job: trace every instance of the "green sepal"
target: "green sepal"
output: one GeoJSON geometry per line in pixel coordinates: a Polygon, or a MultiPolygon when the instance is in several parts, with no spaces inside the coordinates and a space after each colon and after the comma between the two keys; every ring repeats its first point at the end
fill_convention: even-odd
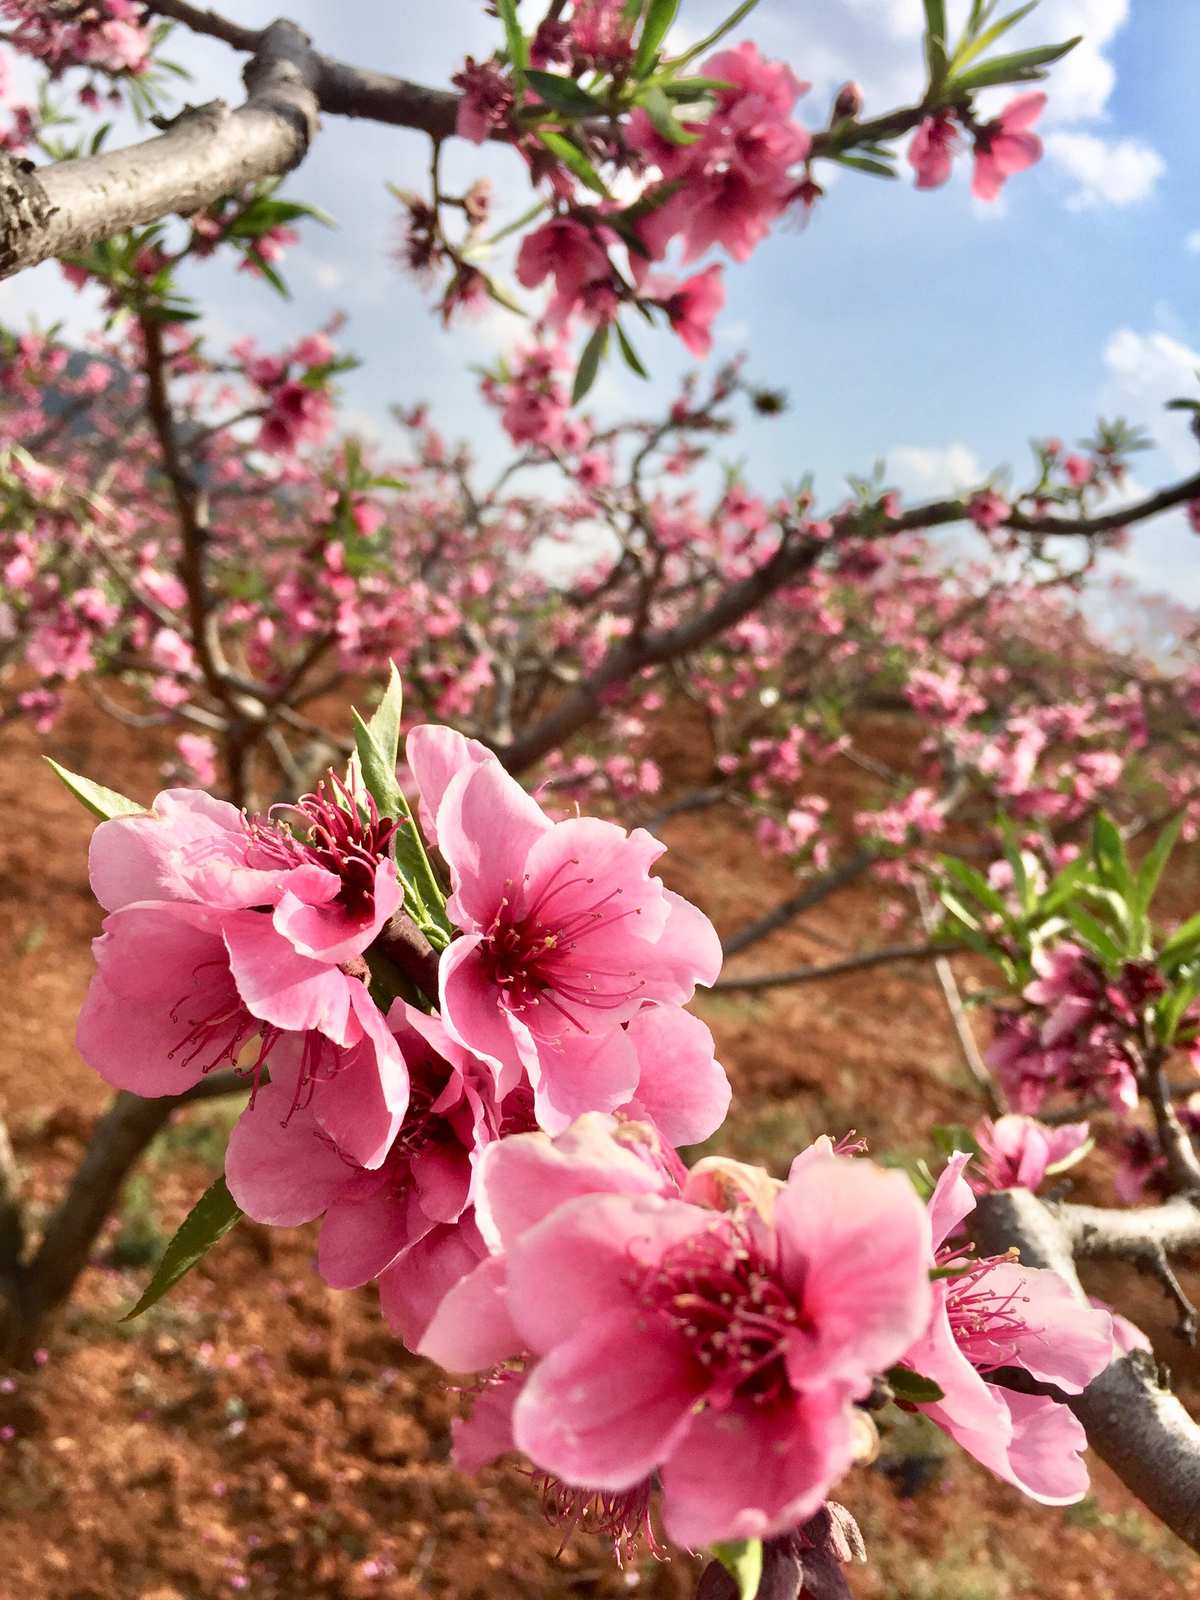
{"type": "Polygon", "coordinates": [[[149,1284],[133,1308],[119,1320],[127,1322],[141,1315],[171,1290],[224,1235],[230,1231],[243,1214],[229,1193],[224,1176],[214,1182],[192,1209],[170,1241],[149,1284]]]}

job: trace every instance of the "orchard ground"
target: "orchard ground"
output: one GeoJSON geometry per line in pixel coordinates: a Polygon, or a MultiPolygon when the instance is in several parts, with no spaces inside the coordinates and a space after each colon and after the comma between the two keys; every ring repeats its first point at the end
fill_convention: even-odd
{"type": "MultiPolygon", "coordinates": [[[[612,1596],[628,1593],[681,1600],[693,1591],[697,1565],[682,1554],[617,1570],[605,1545],[549,1527],[535,1515],[538,1487],[514,1465],[468,1479],[449,1464],[449,1424],[460,1403],[437,1371],[407,1354],[387,1332],[370,1293],[329,1292],[310,1268],[313,1234],[241,1225],[169,1299],[133,1325],[119,1323],[165,1242],[218,1165],[234,1107],[215,1104],[181,1116],[128,1187],[94,1265],[34,1371],[0,1379],[0,1595],[48,1600],[211,1600],[243,1592],[268,1600],[612,1596]]],[[[86,881],[87,817],[38,758],[46,753],[146,800],[156,791],[167,742],[114,725],[80,694],[53,735],[43,740],[21,723],[3,730],[0,760],[0,958],[5,972],[0,1097],[36,1211],[51,1203],[74,1167],[107,1091],[75,1054],[73,1032],[99,915],[86,881]]],[[[1066,1512],[1034,1506],[913,1417],[887,1429],[879,1462],[855,1472],[838,1493],[861,1521],[871,1561],[854,1579],[863,1600],[1183,1600],[1200,1592],[1200,1562],[1150,1518],[1102,1465],[1093,1462],[1093,1496],[1066,1512]]],[[[931,968],[909,966],[757,995],[702,995],[696,1007],[713,1029],[735,1089],[735,1109],[721,1137],[725,1152],[785,1170],[791,1154],[818,1133],[856,1127],[876,1151],[927,1153],[921,1139],[932,1122],[973,1122],[979,1111],[931,968]]],[[[787,892],[786,869],[761,857],[745,829],[712,812],[667,822],[667,877],[730,931],[787,892]]],[[[855,888],[739,962],[744,971],[814,962],[879,942],[883,889],[855,888]]],[[[1088,1282],[1146,1330],[1192,1410],[1200,1403],[1200,1359],[1173,1333],[1170,1309],[1155,1286],[1117,1268],[1088,1282]]],[[[846,818],[872,798],[865,773],[830,768],[825,793],[846,818]]],[[[865,749],[893,760],[912,744],[911,727],[882,718],[862,732],[865,749]]],[[[1195,847],[1173,877],[1171,913],[1195,910],[1195,847]]],[[[1109,1199],[1103,1157],[1090,1157],[1075,1188],[1079,1199],[1109,1199]]],[[[687,786],[688,745],[653,752],[681,787],[687,786]]]]}

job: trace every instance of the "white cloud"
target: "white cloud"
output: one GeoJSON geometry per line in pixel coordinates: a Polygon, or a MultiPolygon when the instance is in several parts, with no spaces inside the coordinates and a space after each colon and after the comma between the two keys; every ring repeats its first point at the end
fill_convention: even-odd
{"type": "Polygon", "coordinates": [[[977,485],[985,476],[975,452],[962,442],[956,442],[944,447],[899,446],[889,451],[887,456],[888,476],[904,494],[925,498],[953,492],[977,485]]]}
{"type": "Polygon", "coordinates": [[[1059,43],[1081,34],[1081,41],[1069,55],[1051,68],[1047,119],[1057,122],[1072,122],[1104,116],[1117,74],[1106,52],[1129,15],[1129,0],[1043,0],[1029,18],[1015,29],[1001,48],[1022,48],[1034,44],[1059,43]]]}
{"type": "Polygon", "coordinates": [[[1184,243],[1184,247],[1187,252],[1193,254],[1200,254],[1200,229],[1194,229],[1187,234],[1184,243]]]}
{"type": "Polygon", "coordinates": [[[1048,157],[1076,183],[1066,201],[1068,209],[1078,211],[1107,207],[1125,207],[1146,200],[1166,168],[1162,157],[1150,146],[1135,138],[1122,138],[1110,141],[1088,133],[1057,131],[1049,134],[1045,142],[1048,157]]]}
{"type": "Polygon", "coordinates": [[[1200,352],[1163,331],[1140,332],[1126,327],[1113,332],[1104,348],[1103,360],[1109,379],[1106,401],[1125,411],[1133,420],[1148,427],[1175,467],[1181,470],[1195,469],[1196,445],[1185,413],[1165,413],[1162,408],[1168,400],[1178,396],[1200,398],[1197,371],[1200,367],[1200,352]]]}

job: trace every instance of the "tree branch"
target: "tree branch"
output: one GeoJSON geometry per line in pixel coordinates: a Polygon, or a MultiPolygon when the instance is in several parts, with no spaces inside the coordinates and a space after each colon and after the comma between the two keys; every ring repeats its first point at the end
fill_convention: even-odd
{"type": "Polygon", "coordinates": [[[132,227],[148,224],[174,212],[188,216],[247,184],[288,171],[303,159],[318,128],[315,58],[307,38],[295,24],[281,20],[264,31],[245,73],[249,94],[244,106],[232,111],[221,101],[185,110],[163,135],[123,150],[67,161],[14,177],[14,162],[0,163],[0,278],[50,258],[71,254],[132,227]]]}
{"type": "MultiPolygon", "coordinates": [[[[1200,1429],[1175,1396],[1160,1383],[1153,1362],[1142,1352],[1118,1355],[1082,1395],[1065,1397],[1086,1431],[1090,1447],[1102,1457],[1136,1496],[1194,1550],[1200,1551],[1200,1429]]],[[[1073,1232],[1055,1211],[1026,1190],[1012,1190],[980,1198],[974,1217],[974,1232],[982,1250],[999,1254],[1015,1246],[1026,1266],[1053,1269],[1080,1300],[1086,1298],[1075,1269],[1073,1232]]],[[[1129,1222],[1150,1213],[1125,1213],[1129,1222]]],[[[1063,1208],[1068,1212],[1093,1208],[1063,1208]]]]}
{"type": "Polygon", "coordinates": [[[713,991],[755,991],[820,981],[845,974],[867,970],[879,966],[904,962],[926,962],[965,948],[957,944],[920,944],[889,946],[867,951],[828,963],[804,966],[775,973],[766,973],[720,978],[712,987],[713,991]]]}
{"type": "Polygon", "coordinates": [[[796,917],[863,875],[880,858],[875,851],[861,849],[839,866],[832,868],[808,882],[770,911],[751,922],[722,941],[722,949],[726,958],[736,954],[773,933],[796,917]]]}

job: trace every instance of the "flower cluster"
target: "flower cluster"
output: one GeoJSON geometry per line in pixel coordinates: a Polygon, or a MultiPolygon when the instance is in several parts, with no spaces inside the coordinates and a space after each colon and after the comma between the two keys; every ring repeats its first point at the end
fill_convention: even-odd
{"type": "Polygon", "coordinates": [[[1115,979],[1110,979],[1095,958],[1070,940],[1034,950],[1032,960],[1037,977],[1023,989],[1024,1009],[997,1011],[994,1020],[994,1038],[986,1057],[1019,1110],[1034,1114],[1052,1093],[1063,1092],[1083,1098],[1101,1094],[1119,1114],[1133,1110],[1138,1103],[1139,1037],[1146,1006],[1166,989],[1164,981],[1151,963],[1126,961],[1115,979]]]}
{"type": "MultiPolygon", "coordinates": [[[[709,920],[651,873],[663,847],[647,832],[584,816],[550,817],[484,746],[440,725],[411,728],[404,749],[416,803],[385,816],[355,771],[268,815],[251,816],[197,791],[166,790],[148,812],[115,815],[96,828],[89,861],[93,890],[107,913],[77,1037],[82,1054],[110,1083],[149,1095],[181,1093],[219,1066],[244,1075],[252,1092],[228,1142],[226,1179],[233,1201],[258,1222],[287,1227],[321,1219],[316,1268],[335,1289],[377,1283],[383,1313],[400,1339],[450,1372],[481,1374],[470,1409],[455,1431],[455,1459],[470,1471],[513,1449],[530,1460],[553,1512],[612,1534],[621,1548],[660,1524],[682,1546],[793,1535],[810,1551],[831,1548],[816,1529],[835,1483],[874,1448],[872,1412],[891,1392],[920,1409],[1002,1477],[1049,1504],[1077,1499],[1086,1486],[1080,1429],[1064,1405],[1006,1388],[999,1372],[1012,1366],[1075,1393],[1110,1359],[1114,1338],[1108,1313],[1076,1303],[1058,1279],[950,1242],[975,1200],[955,1154],[925,1208],[906,1176],[861,1159],[862,1145],[823,1137],[793,1160],[787,1179],[715,1156],[685,1167],[677,1148],[707,1139],[724,1119],[730,1092],[706,1026],[685,1008],[696,986],[716,980],[721,950],[709,920]],[[449,874],[444,904],[429,921],[403,864],[425,857],[425,840],[449,874]]],[[[1008,1117],[986,1132],[981,1188],[1037,1183],[1081,1146],[1082,1135],[1008,1117]]]]}

